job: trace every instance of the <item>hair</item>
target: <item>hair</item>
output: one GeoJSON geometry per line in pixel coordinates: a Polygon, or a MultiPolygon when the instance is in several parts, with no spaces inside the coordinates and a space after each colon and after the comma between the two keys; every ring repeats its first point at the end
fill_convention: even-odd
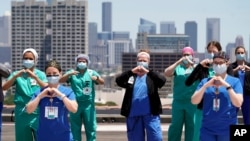
{"type": "Polygon", "coordinates": [[[58,62],[55,60],[50,60],[47,64],[45,68],[46,71],[48,69],[46,68],[53,67],[59,70],[60,73],[61,71],[61,67],[59,63],[60,62],[58,62]]]}
{"type": "Polygon", "coordinates": [[[229,61],[229,58],[227,54],[225,53],[227,52],[221,51],[219,52],[214,54],[214,55],[213,59],[218,58],[224,59],[226,62],[229,61]]]}
{"type": "Polygon", "coordinates": [[[237,50],[241,48],[244,49],[244,53],[245,51],[245,47],[241,46],[237,46],[235,49],[235,54],[237,54],[237,50]]]}
{"type": "Polygon", "coordinates": [[[150,50],[148,49],[141,49],[140,48],[139,53],[141,52],[145,52],[149,54],[150,54],[150,50]]]}
{"type": "Polygon", "coordinates": [[[218,50],[220,53],[222,49],[220,42],[216,41],[210,41],[207,45],[206,49],[208,50],[208,49],[211,45],[215,46],[218,50]]]}
{"type": "Polygon", "coordinates": [[[145,55],[149,58],[147,59],[150,59],[150,51],[147,49],[142,49],[138,52],[137,57],[137,58],[141,55],[145,55]]]}

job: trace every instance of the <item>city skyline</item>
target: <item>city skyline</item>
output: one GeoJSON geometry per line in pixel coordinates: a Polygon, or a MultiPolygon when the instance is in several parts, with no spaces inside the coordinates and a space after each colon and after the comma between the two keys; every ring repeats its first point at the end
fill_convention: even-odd
{"type": "MultiPolygon", "coordinates": [[[[232,0],[222,0],[218,1],[214,0],[208,1],[191,0],[187,1],[168,1],[164,0],[148,1],[138,0],[134,1],[130,0],[123,1],[111,0],[92,0],[87,2],[89,6],[88,13],[88,22],[96,22],[98,27],[98,32],[101,32],[102,24],[102,2],[112,2],[112,31],[126,31],[130,32],[130,36],[133,41],[133,45],[135,46],[136,35],[138,31],[138,27],[140,18],[143,18],[150,21],[155,23],[157,26],[157,33],[160,33],[160,22],[165,21],[174,21],[177,30],[177,34],[184,34],[184,30],[185,22],[190,21],[196,21],[198,26],[198,52],[204,51],[206,44],[206,18],[220,18],[221,22],[220,41],[222,45],[224,51],[226,45],[231,42],[235,42],[236,37],[240,34],[243,38],[245,47],[249,50],[250,27],[250,18],[247,17],[250,12],[249,6],[250,2],[247,0],[236,1],[232,0]]],[[[10,11],[11,0],[4,0],[0,6],[0,15],[3,15],[5,11],[10,11]]]]}

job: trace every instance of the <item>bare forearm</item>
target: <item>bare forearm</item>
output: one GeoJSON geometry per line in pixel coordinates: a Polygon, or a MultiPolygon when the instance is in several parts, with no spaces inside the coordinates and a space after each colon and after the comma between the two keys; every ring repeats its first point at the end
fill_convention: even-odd
{"type": "Polygon", "coordinates": [[[201,101],[204,95],[204,93],[206,89],[206,87],[204,86],[199,89],[200,90],[195,91],[195,92],[191,98],[192,105],[193,104],[199,104],[201,101]]]}
{"type": "Polygon", "coordinates": [[[38,95],[34,100],[30,101],[26,106],[26,111],[27,113],[31,113],[35,111],[40,101],[40,97],[38,95]]]}
{"type": "Polygon", "coordinates": [[[241,106],[243,102],[243,98],[242,94],[236,94],[234,90],[231,88],[232,89],[228,89],[228,91],[232,104],[237,107],[241,107],[241,106]]]}
{"type": "Polygon", "coordinates": [[[176,67],[178,66],[180,62],[178,61],[176,62],[167,68],[166,68],[164,72],[165,76],[170,77],[172,76],[174,72],[176,67]]]}
{"type": "Polygon", "coordinates": [[[59,82],[62,83],[66,82],[68,80],[69,76],[69,74],[65,74],[60,78],[59,82]]]}
{"type": "Polygon", "coordinates": [[[70,112],[75,113],[77,112],[78,105],[76,101],[74,100],[72,100],[68,99],[66,96],[62,98],[62,100],[66,107],[70,112]]]}
{"type": "Polygon", "coordinates": [[[13,77],[4,83],[2,87],[4,91],[5,90],[8,90],[14,83],[17,77],[18,76],[13,76],[13,77]]]}

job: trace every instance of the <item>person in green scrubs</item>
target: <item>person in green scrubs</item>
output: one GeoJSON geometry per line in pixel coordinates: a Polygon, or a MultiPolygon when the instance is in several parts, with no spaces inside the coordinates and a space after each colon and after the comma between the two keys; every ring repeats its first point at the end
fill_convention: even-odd
{"type": "Polygon", "coordinates": [[[32,141],[36,140],[36,132],[38,125],[38,114],[37,110],[32,113],[33,114],[28,114],[25,109],[26,104],[30,101],[35,91],[40,89],[40,87],[43,87],[47,85],[47,81],[45,73],[43,71],[36,69],[37,59],[38,61],[38,55],[36,51],[32,48],[28,48],[23,51],[22,59],[23,65],[23,69],[16,71],[13,72],[7,79],[3,86],[3,90],[8,90],[11,86],[15,86],[15,95],[14,99],[15,107],[14,111],[15,115],[15,141],[32,141]]]}
{"type": "Polygon", "coordinates": [[[88,68],[90,61],[88,56],[84,54],[79,54],[76,58],[76,62],[77,66],[75,71],[72,69],[68,71],[61,77],[60,82],[62,83],[66,82],[70,83],[70,85],[76,96],[76,98],[78,105],[78,109],[76,113],[70,113],[70,123],[74,141],[82,141],[81,133],[82,131],[82,124],[84,124],[86,136],[86,141],[95,141],[96,139],[96,127],[97,125],[96,120],[95,99],[95,84],[104,84],[104,81],[96,71],[88,68]]]}
{"type": "Polygon", "coordinates": [[[185,83],[186,78],[188,77],[193,70],[195,66],[193,59],[194,53],[192,48],[190,47],[184,47],[182,50],[182,57],[177,61],[176,62],[165,69],[165,76],[169,77],[173,77],[173,92],[172,113],[172,119],[168,132],[168,141],[181,141],[183,126],[185,127],[184,131],[185,137],[185,141],[192,141],[194,132],[194,122],[193,120],[196,107],[196,105],[191,104],[191,97],[193,94],[195,90],[198,83],[198,81],[196,85],[194,82],[191,86],[186,86],[185,83]]]}

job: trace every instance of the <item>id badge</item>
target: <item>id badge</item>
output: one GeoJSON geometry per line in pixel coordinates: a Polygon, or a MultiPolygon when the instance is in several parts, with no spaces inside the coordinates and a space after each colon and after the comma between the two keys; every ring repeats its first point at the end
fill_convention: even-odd
{"type": "Polygon", "coordinates": [[[32,86],[37,85],[37,83],[35,79],[30,79],[30,82],[32,86]]]}
{"type": "Polygon", "coordinates": [[[84,87],[86,88],[83,88],[83,94],[86,95],[90,95],[92,92],[92,88],[88,87],[84,87]]]}
{"type": "Polygon", "coordinates": [[[54,119],[58,117],[58,107],[56,107],[46,106],[45,109],[45,117],[48,119],[54,119]]]}
{"type": "Polygon", "coordinates": [[[129,84],[133,84],[134,82],[134,78],[135,77],[131,76],[128,81],[129,84]]]}
{"type": "Polygon", "coordinates": [[[218,110],[219,112],[220,104],[220,99],[218,98],[214,98],[213,101],[213,110],[217,112],[218,110]]]}

